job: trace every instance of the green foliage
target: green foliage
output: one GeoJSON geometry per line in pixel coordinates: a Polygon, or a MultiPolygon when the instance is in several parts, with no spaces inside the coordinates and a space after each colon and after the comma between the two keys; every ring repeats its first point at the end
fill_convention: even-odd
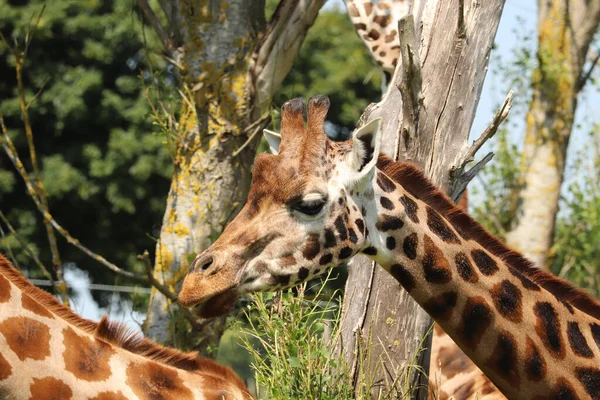
{"type": "MultiPolygon", "coordinates": [[[[253,356],[252,368],[255,372],[258,398],[273,399],[297,399],[301,398],[320,399],[350,399],[354,397],[350,378],[344,365],[334,356],[337,333],[337,321],[340,308],[330,300],[322,302],[308,300],[305,296],[306,284],[299,288],[297,295],[291,290],[276,295],[259,293],[251,296],[254,306],[247,314],[249,325],[240,327],[242,333],[240,337],[245,349],[253,356]],[[328,329],[329,341],[322,334],[328,329]]],[[[321,285],[317,298],[325,285],[321,285]]]]}
{"type": "Polygon", "coordinates": [[[600,233],[600,183],[597,179],[600,175],[600,135],[597,127],[587,138],[588,146],[577,155],[572,171],[575,178],[563,195],[561,201],[561,211],[557,220],[554,245],[551,249],[550,257],[552,261],[551,268],[552,272],[573,282],[578,286],[586,289],[596,297],[600,299],[600,233]]]}
{"type": "MultiPolygon", "coordinates": [[[[251,304],[245,311],[248,322],[238,322],[235,327],[238,332],[238,340],[253,359],[251,366],[254,371],[257,385],[256,391],[259,398],[289,400],[303,398],[324,400],[343,399],[372,400],[371,390],[381,386],[381,382],[375,382],[375,374],[384,366],[381,359],[375,360],[372,351],[378,344],[373,343],[371,334],[364,338],[358,351],[365,356],[358,361],[356,376],[356,391],[349,367],[338,353],[341,298],[329,292],[332,273],[323,280],[315,280],[282,293],[266,294],[260,293],[251,295],[251,304]]],[[[422,341],[408,368],[397,371],[386,370],[394,380],[386,390],[381,389],[375,398],[383,400],[409,398],[416,388],[410,388],[411,376],[424,371],[416,364],[417,357],[424,348],[422,341]]],[[[237,358],[244,358],[238,350],[237,358]]],[[[243,371],[238,365],[237,372],[243,371]]]]}
{"type": "MultiPolygon", "coordinates": [[[[154,250],[153,232],[160,226],[172,171],[171,161],[164,137],[156,133],[149,115],[150,111],[141,82],[150,78],[163,85],[173,77],[165,72],[165,62],[158,54],[159,47],[153,33],[146,35],[134,2],[127,0],[73,2],[30,0],[0,2],[0,30],[12,46],[14,42],[24,49],[26,35],[33,36],[29,46],[23,75],[27,101],[31,100],[39,93],[29,110],[43,182],[50,196],[50,209],[57,220],[82,242],[98,253],[126,269],[142,271],[143,267],[135,257],[145,249],[154,250]],[[37,29],[33,24],[45,4],[37,29]],[[139,72],[151,68],[154,74],[139,72]]],[[[22,237],[34,246],[43,261],[48,264],[51,257],[40,214],[36,211],[26,192],[22,181],[5,155],[0,153],[0,206],[22,237]]],[[[6,45],[0,43],[0,107],[12,138],[26,167],[30,170],[30,163],[19,105],[15,71],[15,60],[6,45]]],[[[89,271],[95,281],[114,281],[114,276],[59,238],[59,245],[63,261],[73,261],[89,271]]],[[[28,263],[28,258],[13,237],[0,238],[0,251],[5,251],[10,244],[19,262],[28,263]]]]}

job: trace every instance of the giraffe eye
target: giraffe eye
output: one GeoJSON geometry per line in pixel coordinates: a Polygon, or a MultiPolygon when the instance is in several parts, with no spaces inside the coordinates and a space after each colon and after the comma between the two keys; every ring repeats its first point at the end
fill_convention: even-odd
{"type": "Polygon", "coordinates": [[[292,208],[297,211],[307,215],[313,216],[319,213],[323,208],[325,204],[325,200],[321,199],[314,199],[316,200],[301,201],[293,205],[292,208]]]}

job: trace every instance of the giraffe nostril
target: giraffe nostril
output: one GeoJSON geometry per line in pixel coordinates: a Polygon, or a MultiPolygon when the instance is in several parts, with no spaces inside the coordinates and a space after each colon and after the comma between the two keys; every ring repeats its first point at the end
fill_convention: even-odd
{"type": "Polygon", "coordinates": [[[208,255],[204,256],[200,256],[196,258],[190,267],[189,273],[200,272],[204,272],[208,270],[211,266],[212,265],[214,260],[212,256],[208,255]]]}
{"type": "Polygon", "coordinates": [[[202,260],[204,261],[201,267],[201,271],[205,271],[212,265],[213,261],[212,257],[210,257],[206,260],[202,260]]]}

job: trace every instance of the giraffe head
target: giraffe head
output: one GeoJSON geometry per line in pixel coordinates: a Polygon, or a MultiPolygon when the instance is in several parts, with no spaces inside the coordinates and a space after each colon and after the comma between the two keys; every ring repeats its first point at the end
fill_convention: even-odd
{"type": "Polygon", "coordinates": [[[290,100],[282,106],[281,136],[270,132],[265,133],[274,154],[260,154],[255,161],[251,186],[245,206],[214,243],[194,260],[178,297],[181,304],[187,306],[203,303],[198,314],[207,317],[229,312],[239,293],[276,290],[299,283],[347,260],[366,246],[367,228],[363,215],[374,195],[372,186],[379,149],[381,120],[377,119],[356,130],[347,142],[331,142],[324,133],[324,124],[330,101],[322,95],[309,99],[306,124],[303,116],[305,109],[303,99],[290,100]]]}

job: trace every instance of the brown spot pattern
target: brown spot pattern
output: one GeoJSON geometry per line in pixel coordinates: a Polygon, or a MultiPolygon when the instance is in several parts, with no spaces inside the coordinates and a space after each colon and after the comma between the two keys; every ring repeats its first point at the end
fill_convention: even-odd
{"type": "Polygon", "coordinates": [[[292,255],[289,255],[281,257],[278,263],[282,268],[285,268],[296,265],[297,263],[295,257],[292,255]]]}
{"type": "Polygon", "coordinates": [[[397,32],[398,31],[394,30],[389,33],[390,34],[385,35],[384,39],[385,43],[389,43],[395,40],[396,38],[397,32]]]}
{"type": "Polygon", "coordinates": [[[492,310],[483,297],[477,296],[468,299],[463,312],[461,324],[458,333],[462,341],[473,350],[476,349],[482,337],[490,325],[493,317],[492,310]]]}
{"type": "Polygon", "coordinates": [[[188,388],[184,386],[177,370],[150,361],[136,363],[134,362],[129,364],[126,373],[126,382],[135,394],[140,398],[156,400],[165,400],[172,399],[185,400],[193,398],[192,393],[188,388]]]}
{"type": "Polygon", "coordinates": [[[542,357],[540,353],[538,348],[530,337],[527,337],[525,359],[525,371],[529,380],[536,382],[540,380],[545,377],[546,373],[546,362],[542,357]]]}
{"type": "Polygon", "coordinates": [[[495,274],[499,269],[496,262],[494,260],[486,251],[479,249],[471,251],[471,255],[476,265],[483,274],[487,276],[491,276],[495,274]]]}
{"type": "Polygon", "coordinates": [[[314,259],[318,255],[320,251],[319,234],[310,234],[302,254],[305,259],[310,260],[314,259]]]}
{"type": "Polygon", "coordinates": [[[415,286],[415,281],[413,277],[410,273],[405,267],[400,264],[393,264],[390,269],[391,274],[403,287],[409,293],[415,286]]]}
{"type": "Polygon", "coordinates": [[[567,328],[567,336],[571,347],[574,353],[582,357],[587,358],[591,358],[595,355],[592,350],[589,346],[585,338],[580,330],[578,323],[573,321],[569,321],[567,328]]]}
{"type": "Polygon", "coordinates": [[[0,303],[8,302],[9,301],[11,296],[10,292],[11,287],[10,283],[4,276],[0,275],[0,303]]]}
{"type": "Polygon", "coordinates": [[[428,206],[427,209],[427,224],[432,233],[433,233],[445,242],[450,243],[460,243],[460,240],[454,232],[439,214],[432,208],[428,206]]]}
{"type": "Polygon", "coordinates": [[[127,398],[123,395],[121,391],[113,392],[105,391],[107,392],[102,392],[100,393],[96,396],[90,399],[91,400],[127,400],[127,398]]]}
{"type": "Polygon", "coordinates": [[[324,246],[325,249],[333,247],[336,245],[336,241],[335,234],[333,230],[329,228],[326,228],[325,231],[324,235],[325,239],[324,246]]]}
{"type": "Polygon", "coordinates": [[[392,230],[399,230],[404,226],[404,222],[400,218],[393,216],[385,215],[381,215],[378,220],[376,224],[376,228],[380,231],[385,232],[392,230]]]}
{"type": "Polygon", "coordinates": [[[416,202],[406,195],[402,195],[404,196],[400,197],[400,201],[403,205],[404,206],[407,217],[416,224],[420,223],[419,222],[419,219],[417,214],[418,210],[418,206],[416,202]]]}
{"type": "Polygon", "coordinates": [[[511,321],[517,323],[521,322],[522,318],[522,293],[514,284],[507,280],[504,280],[494,286],[491,290],[492,299],[497,310],[502,316],[511,321]]]}
{"type": "Polygon", "coordinates": [[[558,382],[554,388],[554,393],[550,397],[546,396],[539,396],[534,399],[536,400],[578,400],[579,398],[575,393],[575,391],[566,379],[560,378],[558,382]]]}
{"type": "Polygon", "coordinates": [[[528,278],[519,271],[509,265],[508,270],[511,274],[519,279],[525,289],[536,291],[540,291],[541,290],[540,286],[528,278]]]}
{"type": "Polygon", "coordinates": [[[373,22],[377,23],[378,24],[382,27],[385,28],[391,21],[391,16],[389,15],[378,15],[373,18],[373,22]]]}
{"type": "Polygon", "coordinates": [[[599,350],[600,350],[600,325],[595,323],[590,324],[590,326],[592,336],[599,350]]]}
{"type": "Polygon", "coordinates": [[[71,398],[73,394],[71,388],[66,384],[60,380],[52,377],[48,377],[41,379],[33,378],[33,382],[30,386],[31,395],[30,400],[37,400],[41,399],[50,400],[67,400],[71,398]]]}
{"type": "Polygon", "coordinates": [[[453,310],[456,305],[458,297],[457,293],[453,291],[449,291],[441,294],[430,299],[423,303],[423,307],[434,319],[439,320],[446,320],[450,318],[452,314],[453,310]]]}
{"type": "Polygon", "coordinates": [[[403,242],[403,250],[405,254],[409,259],[413,260],[416,258],[417,254],[418,237],[417,233],[413,233],[407,236],[406,236],[403,242]]]}
{"type": "Polygon", "coordinates": [[[332,262],[333,258],[333,255],[331,254],[324,254],[319,260],[319,264],[325,266],[323,265],[327,265],[332,262]]]}
{"type": "Polygon", "coordinates": [[[65,362],[66,370],[72,373],[76,378],[87,381],[103,381],[109,378],[111,374],[109,363],[111,357],[115,352],[110,345],[102,341],[84,336],[79,335],[70,327],[63,329],[63,341],[65,348],[63,355],[65,362]]]}
{"type": "Polygon", "coordinates": [[[386,247],[390,250],[394,250],[396,246],[396,239],[392,236],[390,236],[386,238],[386,247]]]}
{"type": "Polygon", "coordinates": [[[513,335],[506,331],[499,333],[497,344],[487,364],[499,375],[515,388],[520,387],[520,377],[518,368],[514,367],[517,365],[517,345],[513,335]]]}
{"type": "Polygon", "coordinates": [[[474,283],[478,282],[479,278],[474,269],[467,255],[462,252],[460,252],[455,255],[455,262],[458,274],[460,275],[463,280],[470,283],[474,283]]]}
{"type": "Polygon", "coordinates": [[[4,358],[4,357],[0,352],[0,381],[4,380],[10,376],[12,372],[12,368],[8,361],[4,358]]]}
{"type": "Polygon", "coordinates": [[[424,234],[424,248],[423,267],[425,279],[430,283],[439,284],[444,284],[450,282],[452,274],[449,264],[443,253],[435,244],[430,237],[424,234]]]}
{"type": "Polygon", "coordinates": [[[577,368],[576,373],[578,380],[582,383],[585,388],[587,392],[593,400],[600,400],[600,369],[594,368],[577,368]]]}
{"type": "Polygon", "coordinates": [[[561,330],[560,321],[556,312],[550,303],[546,302],[538,302],[534,307],[534,312],[536,316],[536,331],[543,343],[553,356],[559,359],[563,359],[565,356],[565,352],[561,330]]]}
{"type": "Polygon", "coordinates": [[[22,361],[26,359],[42,360],[50,355],[50,331],[48,326],[30,318],[26,317],[14,317],[4,320],[0,325],[0,332],[6,339],[8,346],[17,356],[22,361]]]}
{"type": "Polygon", "coordinates": [[[380,199],[380,203],[382,207],[388,210],[392,210],[394,209],[394,205],[390,199],[384,196],[383,195],[380,199]]]}
{"type": "Polygon", "coordinates": [[[378,40],[380,36],[380,33],[376,30],[375,29],[371,29],[367,35],[367,39],[370,40],[378,40]]]}
{"type": "Polygon", "coordinates": [[[53,314],[30,296],[22,292],[22,306],[23,308],[32,312],[40,316],[48,318],[54,318],[54,314],[53,314]]]}

